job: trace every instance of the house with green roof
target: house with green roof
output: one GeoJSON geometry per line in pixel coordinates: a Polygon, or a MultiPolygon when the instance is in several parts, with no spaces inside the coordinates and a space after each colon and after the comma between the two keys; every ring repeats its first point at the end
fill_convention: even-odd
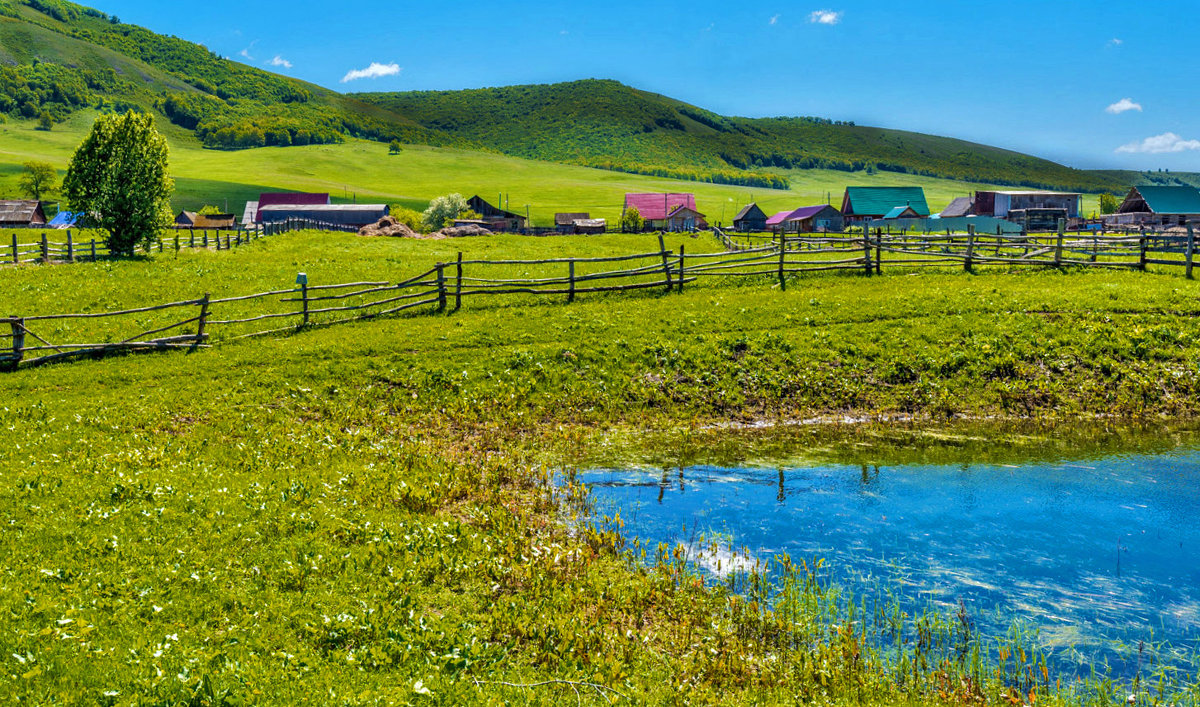
{"type": "Polygon", "coordinates": [[[1166,228],[1200,222],[1200,190],[1189,186],[1167,186],[1145,185],[1133,187],[1115,213],[1105,218],[1106,224],[1124,226],[1141,226],[1166,228]]]}
{"type": "Polygon", "coordinates": [[[846,188],[843,201],[842,212],[846,222],[853,222],[883,218],[898,207],[909,207],[918,217],[925,218],[930,217],[930,212],[923,189],[919,187],[870,187],[858,186],[846,188]]]}

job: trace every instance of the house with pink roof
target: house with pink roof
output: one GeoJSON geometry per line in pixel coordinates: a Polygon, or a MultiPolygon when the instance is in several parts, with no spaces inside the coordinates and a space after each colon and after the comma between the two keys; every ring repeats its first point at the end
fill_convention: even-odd
{"type": "Polygon", "coordinates": [[[766,223],[767,229],[775,233],[798,233],[841,232],[844,227],[844,221],[840,211],[830,205],[814,205],[777,213],[767,219],[766,223]]]}
{"type": "Polygon", "coordinates": [[[687,231],[708,226],[704,215],[697,210],[694,195],[689,193],[634,193],[626,195],[622,214],[635,207],[645,221],[646,230],[687,231]]]}

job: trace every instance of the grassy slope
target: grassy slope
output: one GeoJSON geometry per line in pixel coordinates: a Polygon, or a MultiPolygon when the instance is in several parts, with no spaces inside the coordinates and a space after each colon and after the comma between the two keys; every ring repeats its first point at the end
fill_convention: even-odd
{"type": "MultiPolygon", "coordinates": [[[[9,657],[0,690],[37,702],[99,702],[105,691],[158,703],[182,703],[207,685],[254,703],[290,703],[315,695],[336,703],[515,701],[552,704],[575,698],[567,687],[520,691],[471,681],[576,679],[602,683],[652,703],[936,702],[944,684],[929,676],[899,682],[876,671],[877,657],[819,621],[798,623],[800,649],[782,653],[776,621],[664,568],[654,573],[627,572],[604,537],[566,532],[539,485],[545,462],[586,445],[592,428],[616,425],[665,429],[661,443],[688,448],[705,422],[857,412],[1039,416],[1058,421],[1076,414],[1195,415],[1200,383],[1200,318],[1162,313],[1172,309],[1194,314],[1199,286],[1175,275],[1103,272],[951,273],[805,278],[781,293],[768,282],[690,287],[684,294],[593,297],[523,309],[471,301],[461,313],[389,319],[235,344],[191,355],[148,355],[66,365],[0,376],[0,420],[7,438],[0,450],[0,507],[8,521],[0,548],[10,560],[0,580],[0,653],[9,657]]],[[[409,271],[456,248],[493,257],[634,248],[639,240],[502,238],[437,243],[302,233],[230,252],[156,256],[142,261],[21,269],[0,275],[0,300],[21,311],[124,304],[204,285],[216,291],[274,283],[302,267],[328,281],[409,271]]],[[[794,446],[879,464],[897,432],[864,428],[825,433],[803,428],[784,432],[794,446]]],[[[952,424],[950,438],[964,461],[975,453],[952,424]]]]}
{"type": "MultiPolygon", "coordinates": [[[[508,193],[510,208],[521,212],[528,203],[536,225],[550,225],[555,211],[588,211],[599,217],[618,218],[626,191],[684,191],[696,193],[699,206],[714,221],[729,222],[739,207],[754,199],[767,213],[824,201],[828,192],[839,208],[842,192],[848,184],[883,185],[902,183],[924,186],[932,209],[940,209],[952,199],[988,185],[881,173],[870,175],[828,170],[794,170],[787,172],[792,185],[789,191],[705,184],[640,176],[465,150],[408,145],[400,156],[387,155],[387,146],[369,141],[353,141],[340,145],[258,149],[233,152],[204,150],[184,131],[159,120],[171,143],[172,172],[177,181],[176,209],[215,204],[240,213],[245,202],[267,188],[332,192],[337,197],[358,195],[359,200],[379,200],[422,209],[430,198],[447,193],[479,194],[493,203],[498,193],[508,193]]],[[[16,176],[22,162],[32,159],[47,160],[63,171],[92,118],[83,112],[50,132],[35,131],[30,123],[15,121],[0,125],[0,194],[16,196],[16,176]]]]}

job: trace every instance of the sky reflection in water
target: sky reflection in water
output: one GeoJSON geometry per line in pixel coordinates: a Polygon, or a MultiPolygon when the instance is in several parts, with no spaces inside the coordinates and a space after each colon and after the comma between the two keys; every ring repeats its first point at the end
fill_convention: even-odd
{"type": "Polygon", "coordinates": [[[898,586],[913,608],[926,600],[950,606],[963,601],[985,630],[1002,633],[1016,617],[1038,626],[1043,643],[1068,661],[1105,660],[1122,663],[1120,645],[1167,641],[1178,651],[1195,651],[1200,643],[1200,452],[1190,451],[1154,456],[1120,456],[1080,462],[1023,465],[769,468],[689,467],[665,471],[594,470],[581,473],[603,515],[620,511],[626,536],[648,543],[691,543],[699,536],[725,535],[760,559],[784,552],[796,559],[825,558],[838,581],[851,585],[898,586]]]}

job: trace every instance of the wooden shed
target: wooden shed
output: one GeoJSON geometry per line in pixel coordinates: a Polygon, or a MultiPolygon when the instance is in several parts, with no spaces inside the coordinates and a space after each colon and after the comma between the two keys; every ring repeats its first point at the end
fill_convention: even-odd
{"type": "Polygon", "coordinates": [[[476,194],[467,201],[469,208],[480,215],[482,221],[486,223],[486,227],[495,232],[518,232],[527,229],[527,220],[525,216],[495,207],[476,194]]]}
{"type": "Polygon", "coordinates": [[[733,230],[747,233],[760,232],[767,230],[767,216],[757,204],[752,202],[740,210],[733,220],[733,230]]]}
{"type": "Polygon", "coordinates": [[[568,234],[576,232],[574,222],[578,220],[585,220],[590,218],[590,214],[586,212],[564,212],[555,214],[555,228],[561,233],[568,234]]]}
{"type": "Polygon", "coordinates": [[[1200,190],[1189,186],[1154,186],[1147,185],[1133,187],[1115,213],[1104,218],[1106,223],[1118,226],[1144,226],[1154,228],[1166,228],[1200,222],[1200,190]]]}
{"type": "Polygon", "coordinates": [[[183,210],[174,218],[174,226],[177,228],[188,228],[194,226],[197,215],[197,213],[183,210]]]}
{"type": "Polygon", "coordinates": [[[1011,211],[1046,213],[1050,211],[1059,211],[1058,218],[1077,218],[1080,213],[1081,194],[1066,192],[1034,191],[976,191],[972,205],[972,213],[976,215],[989,216],[1008,220],[1011,211]]]}
{"type": "Polygon", "coordinates": [[[2,200],[0,204],[0,227],[13,228],[22,228],[41,227],[46,225],[47,221],[41,202],[29,200],[2,200]]]}
{"type": "Polygon", "coordinates": [[[677,207],[668,214],[666,221],[666,230],[670,232],[683,232],[706,228],[707,224],[704,215],[693,208],[681,205],[677,207]]]}

